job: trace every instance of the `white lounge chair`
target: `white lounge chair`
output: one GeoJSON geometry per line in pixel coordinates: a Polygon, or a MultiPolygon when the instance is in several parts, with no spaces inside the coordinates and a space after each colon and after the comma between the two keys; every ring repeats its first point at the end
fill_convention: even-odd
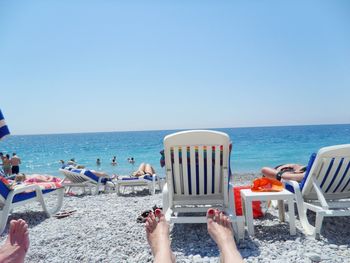
{"type": "Polygon", "coordinates": [[[233,185],[229,182],[230,174],[229,164],[230,152],[230,139],[228,135],[221,132],[202,130],[194,130],[175,133],[169,135],[164,138],[164,147],[166,178],[166,182],[163,188],[163,207],[166,220],[175,223],[207,223],[205,212],[210,208],[217,208],[224,211],[231,219],[236,239],[239,240],[244,238],[244,216],[236,216],[233,191],[233,185]]]}
{"type": "Polygon", "coordinates": [[[2,207],[1,214],[0,230],[0,234],[3,232],[6,226],[7,220],[10,214],[15,207],[21,206],[27,203],[37,201],[40,203],[44,211],[49,218],[53,214],[57,213],[61,209],[63,200],[64,191],[63,187],[58,188],[44,189],[42,184],[20,185],[17,186],[13,189],[10,188],[9,184],[5,178],[1,177],[0,184],[0,203],[2,207]],[[58,198],[56,206],[52,209],[48,208],[43,197],[57,192],[58,198]]]}
{"type": "Polygon", "coordinates": [[[97,176],[90,171],[85,169],[70,169],[72,170],[65,169],[59,169],[59,170],[65,177],[61,184],[67,188],[65,192],[69,192],[72,187],[81,187],[84,189],[84,193],[86,187],[90,189],[90,193],[92,192],[91,189],[95,187],[95,191],[93,193],[94,195],[98,194],[101,187],[105,190],[110,188],[114,186],[114,184],[110,181],[110,177],[108,176],[97,176]]]}
{"type": "Polygon", "coordinates": [[[311,156],[305,176],[301,183],[289,180],[283,180],[286,185],[286,188],[295,193],[295,197],[297,205],[300,220],[304,229],[307,234],[319,237],[324,217],[329,216],[333,217],[338,216],[350,216],[350,144],[339,145],[321,148],[318,153],[311,156]],[[307,219],[307,209],[316,213],[315,226],[312,226],[307,219]]]}
{"type": "Polygon", "coordinates": [[[157,183],[160,190],[161,190],[159,177],[155,174],[151,175],[147,175],[140,177],[133,177],[125,176],[118,179],[114,181],[116,184],[118,195],[120,194],[120,188],[123,187],[132,187],[134,192],[134,187],[143,186],[149,187],[148,188],[151,195],[155,194],[156,189],[156,185],[157,183]]]}

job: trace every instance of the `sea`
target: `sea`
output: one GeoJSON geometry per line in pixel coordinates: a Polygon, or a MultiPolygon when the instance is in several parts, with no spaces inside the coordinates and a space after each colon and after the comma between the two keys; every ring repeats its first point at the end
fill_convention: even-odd
{"type": "MultiPolygon", "coordinates": [[[[95,133],[54,134],[42,135],[10,135],[0,141],[0,152],[11,154],[15,151],[21,159],[20,171],[27,174],[39,173],[44,174],[49,174],[62,177],[58,170],[61,166],[59,160],[67,161],[74,158],[76,162],[88,168],[107,172],[109,174],[123,175],[132,173],[143,162],[150,163],[155,169],[158,175],[163,177],[165,173],[164,169],[160,165],[160,152],[163,148],[163,137],[180,130],[159,130],[155,131],[102,132],[95,133]],[[117,165],[110,164],[114,155],[117,159],[117,165]],[[132,165],[127,160],[132,157],[136,160],[132,165]],[[97,157],[101,160],[101,165],[96,164],[97,157]]],[[[231,138],[233,146],[231,154],[231,169],[233,173],[258,173],[263,166],[274,166],[285,163],[294,163],[307,164],[311,154],[318,151],[322,147],[340,144],[350,144],[350,124],[340,124],[338,125],[318,125],[296,126],[262,127],[236,128],[221,128],[209,129],[227,133],[231,138]]]]}

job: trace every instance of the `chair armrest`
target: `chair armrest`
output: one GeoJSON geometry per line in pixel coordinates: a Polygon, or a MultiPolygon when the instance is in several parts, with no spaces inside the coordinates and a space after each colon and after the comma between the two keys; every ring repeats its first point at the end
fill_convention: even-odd
{"type": "Polygon", "coordinates": [[[295,192],[296,188],[297,189],[300,191],[300,186],[298,182],[293,180],[289,180],[283,179],[282,182],[283,184],[292,186],[295,192]]]}
{"type": "Polygon", "coordinates": [[[41,188],[37,185],[33,184],[31,185],[26,185],[22,187],[17,187],[17,188],[13,190],[13,193],[14,195],[20,193],[25,192],[29,190],[34,190],[32,191],[40,190],[41,192],[41,188]]]}

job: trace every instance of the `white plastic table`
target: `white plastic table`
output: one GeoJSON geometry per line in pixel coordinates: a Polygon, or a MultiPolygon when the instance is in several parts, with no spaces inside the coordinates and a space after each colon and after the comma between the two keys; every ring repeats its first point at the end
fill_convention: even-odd
{"type": "Polygon", "coordinates": [[[290,231],[291,236],[296,234],[295,221],[294,200],[293,202],[294,194],[284,189],[279,192],[252,192],[251,189],[240,189],[242,204],[244,207],[243,212],[245,215],[246,223],[249,235],[254,235],[253,215],[252,202],[255,201],[259,201],[278,200],[279,218],[282,223],[285,219],[284,215],[285,211],[284,206],[284,200],[288,201],[288,208],[290,231]]]}

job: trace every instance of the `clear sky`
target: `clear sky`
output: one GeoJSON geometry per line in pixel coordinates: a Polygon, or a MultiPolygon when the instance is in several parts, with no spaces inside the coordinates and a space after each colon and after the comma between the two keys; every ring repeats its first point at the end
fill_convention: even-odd
{"type": "Polygon", "coordinates": [[[204,1],[90,1],[86,0],[34,1],[5,1],[0,1],[0,107],[13,134],[113,131],[285,125],[350,123],[350,1],[329,0],[287,1],[204,1]]]}

